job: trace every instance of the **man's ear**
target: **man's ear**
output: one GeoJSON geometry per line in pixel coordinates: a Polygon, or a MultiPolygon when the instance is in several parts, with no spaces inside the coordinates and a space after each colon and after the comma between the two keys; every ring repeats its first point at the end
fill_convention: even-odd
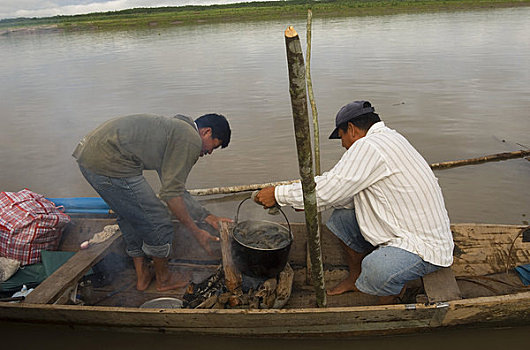
{"type": "Polygon", "coordinates": [[[353,137],[356,135],[357,131],[357,130],[354,125],[350,122],[348,122],[348,128],[347,132],[353,137]]]}
{"type": "Polygon", "coordinates": [[[205,128],[200,128],[199,131],[200,135],[203,136],[207,136],[212,133],[212,129],[209,127],[203,127],[205,128]]]}

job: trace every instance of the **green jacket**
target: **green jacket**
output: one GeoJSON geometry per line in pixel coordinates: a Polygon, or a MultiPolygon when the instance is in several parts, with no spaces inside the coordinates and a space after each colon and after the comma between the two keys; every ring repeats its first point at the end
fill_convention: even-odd
{"type": "Polygon", "coordinates": [[[201,221],[210,213],[192,198],[185,189],[187,176],[198,159],[202,148],[202,142],[193,119],[180,115],[169,117],[145,114],[138,114],[113,119],[101,125],[82,139],[73,152],[73,157],[84,167],[98,174],[113,177],[127,177],[141,175],[144,170],[156,170],[161,180],[160,198],[167,201],[171,197],[182,196],[192,217],[197,221],[201,221]]]}

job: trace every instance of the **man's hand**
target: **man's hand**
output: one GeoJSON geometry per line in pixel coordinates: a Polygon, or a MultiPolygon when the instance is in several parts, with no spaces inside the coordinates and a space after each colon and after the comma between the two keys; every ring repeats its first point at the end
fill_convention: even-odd
{"type": "Polygon", "coordinates": [[[272,207],[277,203],[275,198],[274,191],[275,193],[275,188],[274,186],[270,186],[263,189],[257,194],[254,200],[258,203],[262,205],[266,208],[268,208],[272,207]]]}
{"type": "Polygon", "coordinates": [[[212,235],[206,231],[202,230],[198,230],[193,232],[195,238],[204,250],[211,256],[213,255],[213,252],[210,245],[210,242],[218,242],[219,238],[212,235]]]}
{"type": "Polygon", "coordinates": [[[219,222],[233,222],[233,220],[229,218],[223,217],[219,217],[212,214],[210,214],[203,220],[207,223],[213,227],[214,229],[219,230],[219,222]]]}

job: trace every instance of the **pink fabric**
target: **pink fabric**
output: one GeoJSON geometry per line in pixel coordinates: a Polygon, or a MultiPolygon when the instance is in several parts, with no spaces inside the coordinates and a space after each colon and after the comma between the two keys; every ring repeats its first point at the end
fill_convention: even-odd
{"type": "Polygon", "coordinates": [[[64,226],[70,221],[70,217],[62,212],[55,204],[42,196],[27,189],[16,192],[0,192],[0,255],[20,261],[22,265],[32,264],[41,261],[41,250],[55,250],[58,246],[64,226]]]}

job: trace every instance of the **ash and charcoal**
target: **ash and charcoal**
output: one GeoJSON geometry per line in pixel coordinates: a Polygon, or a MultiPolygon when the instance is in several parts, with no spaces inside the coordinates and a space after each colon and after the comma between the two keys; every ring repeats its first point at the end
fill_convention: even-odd
{"type": "Polygon", "coordinates": [[[233,234],[235,239],[239,242],[247,246],[262,249],[279,249],[287,246],[290,242],[290,237],[287,231],[283,228],[276,225],[264,223],[256,224],[256,222],[245,222],[239,224],[233,234]]]}

